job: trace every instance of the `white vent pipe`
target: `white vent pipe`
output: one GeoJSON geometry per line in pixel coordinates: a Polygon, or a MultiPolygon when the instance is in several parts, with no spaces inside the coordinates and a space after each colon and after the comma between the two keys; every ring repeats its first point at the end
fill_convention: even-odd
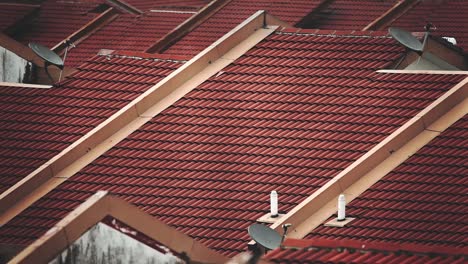
{"type": "Polygon", "coordinates": [[[270,198],[270,216],[274,218],[278,216],[278,195],[276,191],[271,191],[270,198]]]}
{"type": "Polygon", "coordinates": [[[346,219],[346,215],[345,213],[346,207],[346,203],[345,196],[344,194],[340,194],[338,198],[338,215],[337,219],[338,221],[342,221],[346,219]]]}

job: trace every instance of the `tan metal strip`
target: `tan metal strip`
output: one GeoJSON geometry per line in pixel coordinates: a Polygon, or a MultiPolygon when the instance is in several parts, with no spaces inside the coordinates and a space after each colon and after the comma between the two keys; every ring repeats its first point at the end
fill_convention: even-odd
{"type": "Polygon", "coordinates": [[[60,54],[64,52],[67,46],[65,41],[69,40],[76,45],[87,38],[95,32],[113,20],[118,17],[118,12],[113,8],[111,7],[97,16],[85,25],[79,29],[68,36],[63,40],[51,49],[58,54],[60,54]]]}
{"type": "Polygon", "coordinates": [[[430,105],[375,147],[344,170],[322,187],[294,208],[276,223],[271,226],[279,232],[283,223],[292,223],[288,237],[293,238],[302,238],[336,212],[338,194],[344,193],[348,202],[355,198],[402,163],[421,148],[468,112],[468,78],[466,78],[430,105]]]}
{"type": "Polygon", "coordinates": [[[374,30],[381,30],[383,29],[405,13],[412,8],[418,3],[421,1],[419,0],[400,0],[391,8],[383,14],[378,18],[373,21],[368,25],[362,29],[363,31],[374,30]]]}
{"type": "Polygon", "coordinates": [[[0,88],[3,87],[10,87],[27,88],[34,88],[47,89],[53,87],[50,85],[40,85],[36,84],[20,83],[2,82],[0,82],[0,88]]]}
{"type": "Polygon", "coordinates": [[[45,234],[22,251],[9,262],[12,263],[46,263],[56,257],[78,239],[90,228],[97,224],[106,216],[110,216],[123,222],[139,232],[161,243],[172,250],[180,254],[185,253],[195,263],[222,263],[226,261],[226,257],[208,248],[199,242],[169,226],[159,220],[121,199],[120,198],[108,195],[106,191],[99,191],[65,217],[45,234]]]}
{"type": "Polygon", "coordinates": [[[171,74],[154,86],[81,138],[16,184],[0,195],[0,225],[3,225],[48,192],[83,168],[166,108],[171,105],[190,91],[239,57],[275,30],[278,26],[270,26],[266,28],[262,28],[265,15],[263,11],[259,11],[171,74]]]}
{"type": "Polygon", "coordinates": [[[386,69],[382,70],[378,70],[375,72],[381,73],[400,74],[432,74],[455,75],[468,75],[468,71],[459,71],[439,70],[397,70],[386,69]]]}

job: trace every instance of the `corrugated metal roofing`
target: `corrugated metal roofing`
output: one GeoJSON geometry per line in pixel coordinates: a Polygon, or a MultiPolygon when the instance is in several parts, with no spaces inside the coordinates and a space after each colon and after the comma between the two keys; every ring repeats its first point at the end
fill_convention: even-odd
{"type": "Polygon", "coordinates": [[[233,63],[195,89],[57,188],[38,201],[0,229],[0,243],[27,245],[96,191],[108,190],[214,249],[230,256],[246,249],[248,238],[246,228],[269,210],[269,191],[278,190],[280,199],[280,211],[288,211],[412,117],[460,80],[462,76],[381,74],[374,72],[398,58],[403,50],[393,39],[378,34],[356,37],[349,32],[331,35],[327,32],[291,34],[286,30],[271,35],[233,63]]]}
{"type": "Polygon", "coordinates": [[[402,164],[350,203],[347,207],[347,215],[357,218],[342,228],[336,228],[320,226],[306,237],[310,239],[322,238],[345,239],[358,239],[365,242],[381,241],[396,243],[415,243],[424,245],[453,247],[467,250],[468,226],[465,220],[468,212],[467,198],[468,182],[468,165],[466,161],[468,154],[468,116],[465,116],[437,137],[402,164]]]}

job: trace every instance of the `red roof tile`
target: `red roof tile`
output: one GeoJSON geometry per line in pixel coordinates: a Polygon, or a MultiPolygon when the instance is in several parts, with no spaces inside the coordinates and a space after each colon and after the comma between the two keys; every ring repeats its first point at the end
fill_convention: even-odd
{"type": "Polygon", "coordinates": [[[419,263],[423,264],[432,263],[437,264],[448,263],[465,263],[468,256],[462,252],[447,253],[439,251],[439,248],[423,248],[414,245],[406,244],[367,243],[351,240],[345,240],[341,241],[320,239],[304,240],[295,240],[287,239],[284,244],[285,248],[277,249],[267,254],[265,258],[269,261],[275,263],[373,263],[411,263],[415,264],[419,263]]]}
{"type": "Polygon", "coordinates": [[[164,60],[140,60],[115,56],[97,56],[81,66],[78,72],[67,79],[60,87],[56,86],[50,89],[33,89],[13,87],[0,87],[0,130],[2,136],[0,140],[0,193],[1,193],[65,148],[124,106],[130,101],[163,78],[181,64],[164,60]]]}
{"type": "Polygon", "coordinates": [[[269,210],[269,191],[278,190],[280,198],[280,211],[288,211],[379,142],[460,80],[461,76],[379,74],[374,72],[398,58],[403,50],[392,38],[289,34],[279,32],[271,35],[233,63],[181,99],[85,168],[34,204],[0,229],[0,243],[27,244],[38,237],[76,206],[98,190],[107,190],[123,198],[212,248],[231,256],[246,249],[248,238],[246,228],[269,210]]]}
{"type": "Polygon", "coordinates": [[[239,24],[259,10],[266,10],[284,21],[294,25],[316,7],[320,0],[301,0],[293,2],[276,0],[259,0],[255,1],[245,0],[231,0],[228,4],[209,18],[203,23],[185,36],[175,44],[168,49],[165,53],[172,54],[195,55],[224,35],[239,24]]]}
{"type": "Polygon", "coordinates": [[[305,22],[308,28],[314,28],[340,30],[361,30],[373,21],[379,17],[396,4],[397,1],[393,0],[385,0],[381,1],[369,0],[357,0],[353,1],[345,0],[335,0],[330,2],[326,7],[316,14],[313,20],[305,22]]]}
{"type": "Polygon", "coordinates": [[[96,54],[101,49],[123,50],[136,51],[144,51],[177,26],[192,15],[191,13],[147,12],[139,16],[135,16],[130,14],[120,14],[119,17],[103,27],[78,44],[76,48],[71,49],[67,56],[66,65],[73,66],[77,66],[90,57],[96,54]]]}
{"type": "Polygon", "coordinates": [[[436,30],[433,34],[440,36],[455,37],[457,41],[457,45],[468,51],[468,27],[464,26],[468,24],[468,18],[466,15],[468,12],[468,6],[464,0],[443,0],[439,1],[419,1],[417,5],[409,11],[396,20],[391,26],[401,27],[407,30],[415,32],[424,32],[424,26],[429,22],[436,26],[436,30]]]}
{"type": "Polygon", "coordinates": [[[192,10],[201,8],[206,5],[211,1],[209,0],[124,0],[128,3],[141,10],[160,9],[182,10],[186,9],[188,10],[192,9],[192,10]]]}
{"type": "Polygon", "coordinates": [[[18,32],[12,37],[25,44],[32,42],[36,42],[48,47],[51,48],[93,19],[98,13],[89,12],[99,5],[99,3],[92,1],[86,1],[80,2],[74,1],[46,0],[41,4],[38,16],[33,22],[31,26],[26,30],[18,32]]]}
{"type": "Polygon", "coordinates": [[[14,25],[17,22],[23,18],[37,8],[37,6],[35,5],[31,5],[12,3],[0,3],[0,31],[3,31],[9,27],[14,25]]]}
{"type": "Polygon", "coordinates": [[[336,228],[320,226],[307,236],[311,239],[320,238],[344,239],[348,238],[357,239],[367,242],[376,241],[382,241],[396,243],[415,243],[425,245],[446,246],[467,249],[468,226],[464,220],[467,216],[468,206],[466,202],[468,186],[468,165],[465,160],[468,155],[468,116],[465,116],[406,161],[350,203],[347,207],[347,215],[357,218],[343,228],[336,228]]]}

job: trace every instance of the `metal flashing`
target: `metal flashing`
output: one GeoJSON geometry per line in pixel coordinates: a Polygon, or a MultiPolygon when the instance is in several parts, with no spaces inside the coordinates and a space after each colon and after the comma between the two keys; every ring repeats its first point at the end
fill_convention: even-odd
{"type": "Polygon", "coordinates": [[[355,218],[350,217],[346,217],[344,220],[340,221],[336,219],[336,218],[329,221],[324,224],[326,226],[335,227],[339,227],[339,228],[343,227],[347,224],[354,220],[355,218]]]}
{"type": "Polygon", "coordinates": [[[48,89],[54,86],[50,85],[42,85],[38,84],[20,83],[2,82],[0,82],[0,88],[3,87],[10,87],[27,88],[31,88],[44,89],[48,89]]]}

